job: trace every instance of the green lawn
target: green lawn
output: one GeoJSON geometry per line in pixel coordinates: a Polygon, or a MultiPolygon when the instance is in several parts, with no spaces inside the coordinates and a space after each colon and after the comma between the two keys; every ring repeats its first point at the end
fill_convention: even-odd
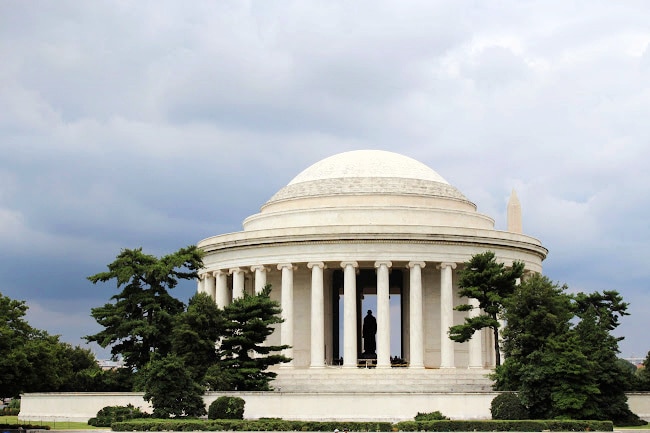
{"type": "Polygon", "coordinates": [[[19,421],[17,416],[2,416],[0,419],[0,424],[29,424],[42,426],[45,425],[49,425],[52,430],[90,430],[92,429],[107,430],[107,427],[95,427],[83,422],[74,422],[62,420],[53,421],[33,420],[21,420],[19,421]]]}

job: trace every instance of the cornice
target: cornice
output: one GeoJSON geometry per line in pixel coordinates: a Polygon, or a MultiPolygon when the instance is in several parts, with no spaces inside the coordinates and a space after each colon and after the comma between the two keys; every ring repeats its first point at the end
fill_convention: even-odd
{"type": "Polygon", "coordinates": [[[371,235],[366,233],[360,234],[314,234],[260,237],[209,243],[198,246],[208,254],[225,250],[233,251],[258,247],[281,246],[329,245],[336,244],[348,245],[355,244],[376,244],[387,243],[410,245],[452,245],[472,246],[480,248],[496,247],[529,252],[534,254],[544,261],[549,251],[539,244],[509,239],[482,236],[437,234],[415,234],[407,235],[403,233],[386,233],[371,235]]]}

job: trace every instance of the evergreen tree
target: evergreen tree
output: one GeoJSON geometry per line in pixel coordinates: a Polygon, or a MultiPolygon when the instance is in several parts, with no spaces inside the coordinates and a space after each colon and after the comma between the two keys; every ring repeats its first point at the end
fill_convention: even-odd
{"type": "Polygon", "coordinates": [[[185,366],[195,381],[202,382],[207,371],[211,366],[219,362],[218,356],[215,344],[223,334],[224,322],[223,313],[217,306],[212,298],[204,293],[196,293],[189,301],[186,311],[178,316],[173,332],[172,339],[173,352],[182,359],[185,366]]]}
{"type": "Polygon", "coordinates": [[[565,293],[566,286],[560,287],[541,275],[535,274],[522,282],[504,304],[505,308],[504,318],[507,324],[503,332],[503,347],[506,361],[495,369],[496,388],[500,390],[517,390],[521,400],[528,408],[532,418],[553,418],[557,416],[570,417],[578,412],[590,397],[598,393],[591,372],[593,367],[592,362],[580,350],[577,335],[571,331],[571,320],[573,316],[573,308],[571,297],[565,293]]]}
{"type": "Polygon", "coordinates": [[[259,294],[252,295],[246,294],[241,298],[236,299],[229,305],[224,308],[224,332],[219,348],[220,362],[208,372],[210,387],[214,390],[222,390],[227,389],[243,391],[253,391],[270,390],[269,382],[277,375],[273,372],[267,371],[268,367],[280,363],[291,360],[278,352],[289,347],[285,345],[273,346],[264,344],[267,338],[273,331],[272,325],[280,323],[284,320],[280,316],[281,310],[279,304],[270,298],[271,285],[267,285],[259,294]]]}
{"type": "Polygon", "coordinates": [[[592,375],[600,392],[591,398],[588,404],[584,407],[582,417],[592,419],[604,419],[614,421],[617,425],[628,424],[637,424],[639,420],[629,409],[625,392],[629,385],[629,376],[626,370],[622,368],[617,356],[619,352],[618,343],[621,339],[610,334],[619,324],[619,318],[628,314],[627,310],[628,304],[623,301],[621,296],[616,291],[604,291],[603,293],[595,292],[590,294],[578,293],[575,297],[576,315],[580,319],[575,328],[582,351],[593,363],[592,375]]]}
{"type": "MultiPolygon", "coordinates": [[[[477,299],[481,313],[473,317],[467,317],[464,324],[451,326],[449,332],[449,337],[456,342],[464,342],[470,340],[475,332],[484,328],[492,328],[494,336],[494,346],[497,366],[500,365],[499,330],[499,319],[504,309],[503,305],[505,301],[513,292],[518,279],[523,275],[524,266],[523,262],[514,262],[511,268],[506,268],[504,264],[496,262],[495,254],[489,250],[484,253],[474,255],[461,269],[459,277],[459,296],[477,299]]],[[[474,308],[471,304],[463,304],[454,308],[459,311],[468,311],[474,308]]]]}
{"type": "Polygon", "coordinates": [[[156,355],[145,367],[140,378],[143,383],[144,399],[152,404],[154,418],[164,418],[185,416],[198,417],[207,414],[203,400],[204,388],[194,381],[189,370],[181,358],[174,354],[169,354],[161,358],[156,355]]]}
{"type": "Polygon", "coordinates": [[[124,249],[108,267],[108,271],[87,278],[94,283],[115,279],[121,292],[111,297],[115,302],[91,309],[91,314],[104,329],[96,334],[85,337],[89,342],[95,341],[102,347],[112,346],[111,351],[114,358],[122,354],[126,366],[135,370],[140,370],[147,364],[153,352],[163,356],[171,351],[173,326],[176,316],[184,311],[184,303],[169,294],[169,290],[173,289],[181,279],[193,279],[197,277],[197,272],[202,266],[202,252],[195,246],[189,246],[169,255],[159,258],[142,253],[142,249],[124,249]]]}
{"type": "Polygon", "coordinates": [[[535,275],[524,281],[506,301],[504,317],[508,323],[503,333],[504,339],[503,347],[506,357],[504,364],[496,368],[494,376],[496,389],[517,391],[533,418],[610,419],[619,425],[637,424],[641,421],[629,410],[624,392],[629,385],[630,374],[621,364],[617,357],[619,339],[609,334],[618,324],[618,319],[626,313],[627,306],[616,292],[569,295],[565,292],[567,286],[559,287],[542,275],[535,275]]]}

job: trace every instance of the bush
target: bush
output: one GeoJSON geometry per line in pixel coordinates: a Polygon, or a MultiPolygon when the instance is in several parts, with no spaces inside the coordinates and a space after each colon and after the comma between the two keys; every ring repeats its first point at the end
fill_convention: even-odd
{"type": "Polygon", "coordinates": [[[113,422],[127,421],[132,419],[149,417],[149,415],[140,411],[139,409],[130,404],[126,406],[107,406],[98,411],[97,416],[88,420],[88,424],[97,427],[110,427],[113,422]]]}
{"type": "Polygon", "coordinates": [[[208,410],[208,419],[214,420],[215,419],[243,419],[245,402],[241,397],[221,396],[211,403],[208,410]]]}
{"type": "Polygon", "coordinates": [[[415,417],[415,421],[431,421],[444,420],[448,420],[449,418],[445,416],[439,411],[433,411],[435,412],[425,413],[420,413],[419,411],[415,417]]]}
{"type": "Polygon", "coordinates": [[[522,420],[529,419],[529,413],[526,407],[521,402],[519,396],[515,393],[502,393],[493,399],[491,403],[490,409],[493,420],[522,420]]]}

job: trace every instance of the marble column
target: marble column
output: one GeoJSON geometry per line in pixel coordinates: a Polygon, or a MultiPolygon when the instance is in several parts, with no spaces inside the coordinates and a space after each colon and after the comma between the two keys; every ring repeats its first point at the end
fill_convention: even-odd
{"type": "Polygon", "coordinates": [[[267,268],[261,265],[251,266],[251,272],[254,272],[254,286],[255,294],[259,294],[267,284],[267,268]]]}
{"type": "Polygon", "coordinates": [[[244,294],[244,290],[245,274],[244,270],[240,268],[233,268],[228,271],[233,277],[233,300],[235,299],[242,298],[244,294]]]}
{"type": "Polygon", "coordinates": [[[415,369],[424,368],[424,337],[423,306],[422,273],[422,268],[426,267],[424,262],[409,262],[408,267],[410,270],[410,295],[409,299],[410,309],[410,325],[409,329],[410,339],[410,351],[409,368],[415,369]]]}
{"type": "Polygon", "coordinates": [[[203,293],[204,291],[204,285],[205,273],[201,274],[199,274],[197,280],[197,293],[203,293]]]}
{"type": "Polygon", "coordinates": [[[227,282],[227,278],[228,276],[226,272],[222,270],[213,272],[216,280],[216,290],[215,301],[218,307],[222,309],[229,304],[229,296],[227,282]]]}
{"type": "Polygon", "coordinates": [[[281,271],[281,300],[282,316],[284,320],[281,324],[280,334],[281,340],[281,344],[291,346],[283,351],[283,355],[292,360],[281,365],[280,368],[293,368],[293,328],[294,324],[293,293],[293,265],[290,263],[282,263],[277,265],[277,269],[281,271]]]}
{"type": "Polygon", "coordinates": [[[440,368],[455,368],[454,349],[455,342],[448,337],[449,327],[453,326],[453,289],[452,272],[456,267],[456,263],[441,263],[438,267],[441,271],[441,286],[440,309],[441,321],[440,325],[441,339],[441,363],[440,368]]]}
{"type": "Polygon", "coordinates": [[[311,262],[306,265],[312,270],[311,279],[311,354],[310,368],[322,368],[325,366],[324,333],[325,329],[324,306],[324,294],[323,271],[325,267],[324,262],[311,262]]]}
{"type": "Polygon", "coordinates": [[[390,368],[390,316],[389,283],[389,269],[393,263],[389,261],[377,261],[374,266],[377,270],[377,342],[376,346],[377,356],[377,368],[390,368]]]}
{"type": "Polygon", "coordinates": [[[356,269],[358,266],[358,262],[349,261],[347,262],[342,262],[341,266],[344,270],[344,353],[343,357],[344,359],[343,368],[356,368],[357,364],[357,334],[356,279],[356,269]]]}
{"type": "MultiPolygon", "coordinates": [[[[482,336],[483,334],[482,330],[477,330],[469,341],[469,361],[468,368],[473,369],[478,369],[483,368],[482,359],[482,336]]],[[[480,314],[479,305],[479,301],[474,298],[469,298],[469,303],[473,308],[469,312],[469,317],[475,317],[480,314]]]]}
{"type": "Polygon", "coordinates": [[[213,274],[213,272],[207,272],[205,275],[204,283],[203,292],[207,294],[214,300],[215,298],[215,293],[216,289],[215,282],[215,278],[213,274]]]}

